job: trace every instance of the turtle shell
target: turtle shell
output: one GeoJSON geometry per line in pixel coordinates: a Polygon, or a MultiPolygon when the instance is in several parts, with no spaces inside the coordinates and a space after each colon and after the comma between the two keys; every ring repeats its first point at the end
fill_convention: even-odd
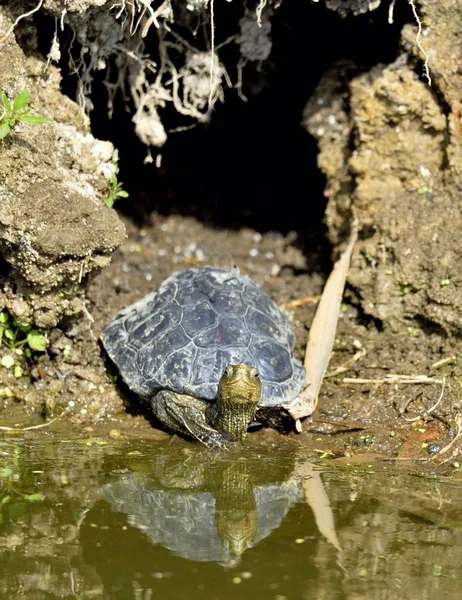
{"type": "Polygon", "coordinates": [[[289,319],[257,284],[236,269],[221,269],[209,267],[200,267],[177,272],[167,279],[158,290],[149,294],[139,301],[123,310],[104,328],[101,338],[106,351],[119,370],[124,381],[138,395],[148,398],[162,388],[210,400],[216,399],[219,381],[226,365],[245,363],[258,369],[262,383],[262,406],[274,406],[282,404],[294,397],[304,388],[305,370],[302,364],[293,358],[294,337],[289,319]]]}

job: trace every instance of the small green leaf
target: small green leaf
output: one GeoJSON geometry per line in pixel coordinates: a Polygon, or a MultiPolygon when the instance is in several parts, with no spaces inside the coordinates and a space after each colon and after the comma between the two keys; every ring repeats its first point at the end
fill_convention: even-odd
{"type": "Polygon", "coordinates": [[[0,313],[0,323],[7,323],[9,317],[7,312],[4,311],[0,313]]]}
{"type": "Polygon", "coordinates": [[[30,97],[30,92],[26,90],[22,92],[15,98],[13,106],[13,111],[16,112],[25,107],[28,102],[30,97]]]}
{"type": "Polygon", "coordinates": [[[125,190],[120,190],[117,195],[122,198],[127,198],[129,196],[128,192],[124,191],[125,190]]]}
{"type": "Polygon", "coordinates": [[[0,362],[0,364],[4,367],[8,369],[12,367],[14,365],[15,361],[13,356],[9,355],[4,355],[6,356],[3,356],[0,362]]]}
{"type": "Polygon", "coordinates": [[[21,331],[25,332],[30,330],[31,329],[31,325],[29,324],[25,324],[18,322],[15,318],[13,321],[13,326],[18,328],[21,331]]]}
{"type": "Polygon", "coordinates": [[[41,493],[36,493],[32,494],[24,495],[24,499],[28,501],[29,502],[41,502],[45,500],[45,494],[41,493]]]}
{"type": "Polygon", "coordinates": [[[47,341],[44,335],[37,330],[33,330],[28,333],[27,338],[27,342],[29,346],[32,350],[40,351],[44,351],[46,349],[47,341]]]}
{"type": "Polygon", "coordinates": [[[18,120],[16,116],[9,116],[6,120],[6,121],[10,128],[10,130],[13,130],[16,125],[18,121],[18,120]]]}
{"type": "Polygon", "coordinates": [[[11,133],[11,129],[9,124],[7,123],[1,123],[0,126],[0,140],[4,139],[6,137],[11,133]]]}
{"type": "Polygon", "coordinates": [[[13,331],[10,329],[5,329],[4,334],[6,338],[10,340],[14,340],[14,336],[15,338],[13,331]]]}
{"type": "Polygon", "coordinates": [[[36,124],[41,124],[52,123],[53,121],[52,119],[44,117],[39,116],[29,115],[30,116],[25,116],[20,119],[21,121],[25,123],[36,124]]]}
{"type": "Polygon", "coordinates": [[[16,379],[19,379],[23,374],[23,370],[18,364],[14,369],[13,374],[16,379]]]}
{"type": "Polygon", "coordinates": [[[11,496],[7,495],[2,498],[0,504],[3,505],[4,505],[10,502],[11,498],[11,496]]]}
{"type": "Polygon", "coordinates": [[[4,91],[0,90],[0,100],[8,113],[11,113],[11,106],[6,95],[4,91]]]}

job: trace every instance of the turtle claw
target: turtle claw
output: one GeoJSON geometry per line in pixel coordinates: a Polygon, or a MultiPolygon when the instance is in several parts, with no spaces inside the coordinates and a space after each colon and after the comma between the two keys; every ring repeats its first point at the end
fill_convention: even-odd
{"type": "Polygon", "coordinates": [[[214,449],[219,449],[225,447],[229,442],[223,435],[208,424],[206,416],[206,412],[209,405],[206,401],[195,398],[185,394],[180,394],[167,390],[161,390],[151,398],[151,406],[154,413],[159,420],[168,428],[178,433],[194,438],[209,448],[214,449]]]}

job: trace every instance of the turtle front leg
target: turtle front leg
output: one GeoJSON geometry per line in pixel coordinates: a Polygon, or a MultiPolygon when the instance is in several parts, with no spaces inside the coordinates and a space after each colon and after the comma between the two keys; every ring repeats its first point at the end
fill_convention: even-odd
{"type": "Polygon", "coordinates": [[[220,448],[226,445],[229,441],[208,423],[206,416],[208,404],[204,401],[185,394],[180,394],[166,390],[161,390],[154,395],[151,399],[151,404],[153,412],[160,421],[171,430],[196,439],[210,448],[220,448]]]}

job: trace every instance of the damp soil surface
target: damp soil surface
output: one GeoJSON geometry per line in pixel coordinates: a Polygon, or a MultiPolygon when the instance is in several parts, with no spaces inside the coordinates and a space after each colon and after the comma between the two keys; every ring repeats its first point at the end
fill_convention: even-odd
{"type": "MultiPolygon", "coordinates": [[[[11,385],[3,387],[3,424],[14,429],[48,423],[43,430],[45,436],[64,420],[73,423],[77,430],[90,431],[97,426],[102,435],[134,438],[169,439],[170,434],[162,430],[139,400],[121,382],[114,367],[106,358],[98,340],[102,327],[119,311],[155,288],[174,271],[195,265],[236,266],[262,286],[291,317],[296,335],[295,355],[303,360],[309,329],[325,279],[323,271],[316,268],[316,253],[306,253],[306,239],[295,232],[260,232],[250,227],[238,229],[221,228],[193,216],[153,214],[136,223],[126,218],[127,238],[116,252],[110,265],[88,283],[86,295],[86,316],[82,319],[72,319],[49,332],[50,348],[30,368],[34,379],[32,383],[11,376],[11,385]]],[[[449,341],[445,342],[438,333],[426,332],[409,327],[397,332],[381,330],[374,321],[366,319],[348,299],[348,292],[340,314],[336,341],[316,412],[303,422],[303,431],[297,434],[293,427],[281,432],[266,429],[253,432],[250,437],[270,443],[290,441],[306,455],[350,458],[361,454],[370,457],[417,458],[427,460],[455,460],[452,447],[458,430],[455,420],[458,411],[456,383],[442,385],[446,377],[457,370],[449,341]],[[428,383],[394,381],[386,378],[394,374],[433,377],[435,381],[428,383]]]]}

